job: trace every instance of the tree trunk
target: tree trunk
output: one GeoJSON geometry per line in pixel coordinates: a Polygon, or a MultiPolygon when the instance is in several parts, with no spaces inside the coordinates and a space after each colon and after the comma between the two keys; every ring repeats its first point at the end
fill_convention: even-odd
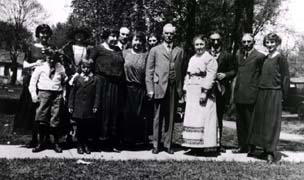
{"type": "Polygon", "coordinates": [[[188,1],[187,2],[187,11],[188,11],[186,19],[186,25],[185,27],[187,28],[186,33],[186,45],[185,43],[186,54],[188,54],[189,55],[191,50],[192,44],[192,40],[195,34],[195,29],[196,31],[195,25],[196,25],[195,21],[196,13],[196,5],[197,5],[195,0],[190,0],[188,1]]]}
{"type": "Polygon", "coordinates": [[[235,3],[235,17],[234,28],[232,38],[233,38],[232,43],[233,53],[234,55],[239,47],[239,43],[241,39],[242,34],[245,33],[252,33],[253,30],[252,25],[253,27],[254,5],[254,0],[236,0],[235,3]]]}
{"type": "Polygon", "coordinates": [[[10,82],[10,84],[14,85],[15,84],[17,79],[17,75],[18,63],[17,64],[18,55],[14,53],[11,55],[11,59],[12,63],[11,66],[12,74],[10,82]]]}

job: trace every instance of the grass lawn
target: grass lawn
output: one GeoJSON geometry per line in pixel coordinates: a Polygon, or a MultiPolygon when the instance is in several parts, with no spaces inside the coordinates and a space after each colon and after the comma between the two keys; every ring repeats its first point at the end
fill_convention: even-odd
{"type": "Polygon", "coordinates": [[[281,126],[282,124],[282,131],[288,133],[295,134],[304,135],[304,120],[300,120],[299,118],[284,118],[284,121],[283,119],[281,126]]]}
{"type": "MultiPolygon", "coordinates": [[[[13,179],[29,179],[33,180],[38,179],[90,179],[94,180],[103,179],[128,179],[132,180],[141,179],[154,179],[158,180],[162,179],[166,179],[170,180],[175,179],[233,179],[243,179],[247,180],[256,179],[270,180],[285,179],[291,180],[304,179],[304,163],[292,163],[282,162],[272,165],[268,165],[263,162],[246,163],[236,162],[217,162],[211,161],[207,162],[197,161],[135,161],[116,161],[90,160],[91,164],[87,165],[75,163],[78,160],[68,159],[41,159],[37,160],[31,159],[13,159],[15,160],[0,159],[0,180],[13,179]]],[[[14,114],[0,111],[0,144],[24,144],[30,140],[30,135],[22,135],[12,133],[12,129],[14,114]]],[[[304,134],[304,123],[296,119],[284,118],[282,124],[282,131],[287,133],[304,134]]],[[[0,86],[0,105],[8,105],[2,101],[3,99],[18,100],[21,88],[8,87],[0,86]]],[[[224,128],[222,144],[228,148],[235,148],[237,145],[236,129],[224,128]]],[[[304,151],[304,142],[280,141],[278,148],[279,151],[304,151]]],[[[182,141],[181,133],[182,131],[182,123],[180,122],[175,124],[175,130],[173,142],[179,145],[182,141]]]]}
{"type": "Polygon", "coordinates": [[[89,165],[77,164],[75,160],[44,159],[40,160],[31,160],[27,159],[21,160],[12,160],[0,159],[0,179],[29,179],[33,180],[40,179],[48,180],[61,179],[70,179],[68,180],[79,179],[95,180],[102,179],[125,179],[136,180],[153,179],[157,180],[194,179],[204,179],[209,180],[216,179],[221,180],[228,179],[235,180],[239,179],[244,180],[255,180],[259,179],[268,180],[302,180],[304,176],[304,163],[280,163],[273,165],[267,165],[264,163],[250,163],[228,162],[212,162],[190,161],[115,161],[91,160],[89,165]]]}

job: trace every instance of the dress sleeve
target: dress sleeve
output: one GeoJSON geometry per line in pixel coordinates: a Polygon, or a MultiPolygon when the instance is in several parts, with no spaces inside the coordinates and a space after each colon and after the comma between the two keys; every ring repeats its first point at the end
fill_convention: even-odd
{"type": "Polygon", "coordinates": [[[279,66],[281,77],[281,85],[283,93],[283,99],[286,100],[288,91],[290,84],[290,82],[289,67],[286,57],[282,56],[279,59],[278,64],[279,62],[279,66]]]}
{"type": "Polygon", "coordinates": [[[206,76],[204,78],[204,82],[203,80],[202,87],[203,89],[207,89],[207,90],[211,89],[216,76],[217,71],[218,67],[217,61],[213,58],[211,59],[210,59],[206,65],[206,76]]]}

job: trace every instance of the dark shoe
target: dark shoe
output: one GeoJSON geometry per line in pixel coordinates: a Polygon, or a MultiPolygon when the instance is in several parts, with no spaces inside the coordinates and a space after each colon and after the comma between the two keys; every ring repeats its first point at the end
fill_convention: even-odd
{"type": "Polygon", "coordinates": [[[251,148],[247,155],[247,157],[255,157],[256,156],[255,149],[256,148],[251,148]]]}
{"type": "Polygon", "coordinates": [[[37,153],[43,151],[44,149],[43,145],[41,144],[39,144],[34,148],[32,150],[33,153],[37,153]]]}
{"type": "Polygon", "coordinates": [[[157,148],[153,148],[152,151],[153,154],[158,154],[159,153],[159,149],[157,148]]]}
{"type": "Polygon", "coordinates": [[[80,154],[84,154],[84,148],[83,150],[82,146],[78,146],[77,149],[77,153],[80,154]]]}
{"type": "Polygon", "coordinates": [[[91,152],[88,146],[86,144],[84,147],[84,152],[87,154],[91,154],[91,152]]]}
{"type": "Polygon", "coordinates": [[[37,146],[38,142],[38,140],[32,140],[26,144],[25,147],[28,148],[35,148],[37,146]]]}
{"type": "Polygon", "coordinates": [[[248,153],[248,150],[244,148],[238,148],[240,149],[233,150],[232,153],[248,153]]]}
{"type": "Polygon", "coordinates": [[[219,147],[219,152],[221,153],[225,153],[226,151],[226,149],[222,146],[219,147]]]}
{"type": "Polygon", "coordinates": [[[270,164],[274,163],[274,156],[272,154],[268,154],[267,157],[267,163],[270,164]]]}
{"type": "Polygon", "coordinates": [[[169,154],[174,154],[174,151],[170,148],[166,148],[165,151],[169,154]]]}
{"type": "Polygon", "coordinates": [[[255,156],[254,152],[248,152],[247,157],[255,157],[255,156]]]}
{"type": "Polygon", "coordinates": [[[57,153],[62,153],[62,149],[59,144],[54,144],[54,151],[57,153]]]}

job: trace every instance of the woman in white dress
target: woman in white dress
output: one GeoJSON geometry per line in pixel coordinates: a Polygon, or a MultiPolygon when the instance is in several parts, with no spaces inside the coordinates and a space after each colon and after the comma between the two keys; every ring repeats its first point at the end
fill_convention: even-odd
{"type": "Polygon", "coordinates": [[[182,134],[183,138],[182,146],[190,147],[193,152],[203,152],[206,150],[216,149],[219,145],[217,141],[217,123],[216,106],[215,97],[213,93],[212,88],[216,74],[218,66],[216,59],[211,55],[206,50],[207,39],[201,35],[197,35],[199,36],[194,37],[193,42],[196,54],[191,57],[189,61],[186,78],[185,76],[184,90],[186,93],[186,104],[184,120],[184,129],[182,134]],[[201,149],[204,148],[204,151],[201,149]]]}

